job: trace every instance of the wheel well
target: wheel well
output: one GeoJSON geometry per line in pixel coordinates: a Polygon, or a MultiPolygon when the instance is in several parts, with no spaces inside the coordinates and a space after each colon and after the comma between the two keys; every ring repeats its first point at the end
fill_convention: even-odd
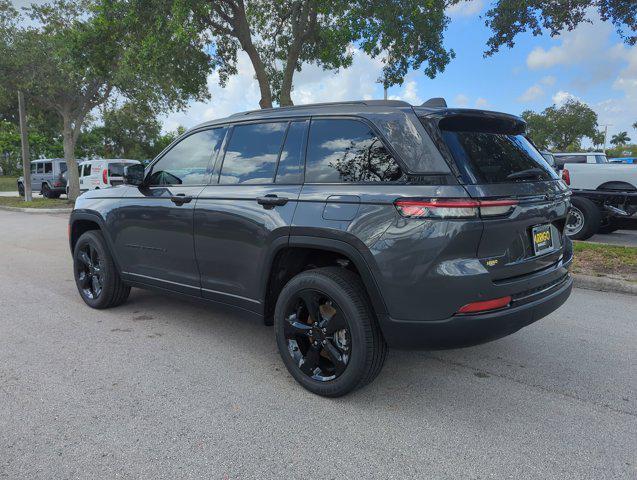
{"type": "Polygon", "coordinates": [[[624,191],[628,190],[629,191],[633,191],[637,188],[631,184],[627,182],[617,181],[611,181],[603,184],[598,187],[597,190],[609,190],[624,191]]]}
{"type": "Polygon", "coordinates": [[[99,226],[96,222],[89,220],[79,219],[72,224],[70,228],[70,236],[71,248],[74,249],[76,243],[80,236],[86,232],[92,230],[100,230],[99,226]]]}
{"type": "Polygon", "coordinates": [[[276,303],[279,295],[284,286],[295,276],[304,271],[329,266],[336,266],[347,269],[360,276],[359,272],[355,264],[347,256],[337,252],[312,248],[290,247],[283,249],[276,254],[271,266],[265,292],[264,305],[264,320],[267,325],[272,325],[276,303]]]}

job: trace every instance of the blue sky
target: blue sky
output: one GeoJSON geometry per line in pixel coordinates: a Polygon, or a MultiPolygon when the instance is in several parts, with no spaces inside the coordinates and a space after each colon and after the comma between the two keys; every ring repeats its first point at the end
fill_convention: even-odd
{"type": "MultiPolygon", "coordinates": [[[[573,31],[554,38],[548,36],[534,37],[529,34],[520,35],[513,49],[505,48],[492,57],[484,58],[483,52],[490,33],[480,16],[488,6],[484,0],[473,0],[450,11],[451,23],[445,35],[446,45],[454,49],[456,57],[439,76],[432,80],[419,71],[409,72],[403,85],[390,88],[389,97],[403,99],[415,104],[435,96],[444,96],[450,106],[477,107],[519,114],[526,109],[539,111],[554,103],[560,104],[572,96],[586,103],[598,113],[600,123],[610,123],[609,135],[625,129],[633,139],[637,141],[637,132],[630,125],[637,120],[637,48],[625,45],[610,23],[601,21],[593,11],[590,16],[593,24],[583,24],[573,31]]],[[[374,82],[380,75],[382,65],[379,59],[372,59],[356,50],[352,68],[335,72],[327,72],[308,64],[296,75],[293,99],[296,104],[366,98],[383,98],[382,86],[374,82]]],[[[233,78],[225,89],[218,87],[214,73],[208,80],[213,99],[205,103],[193,103],[187,111],[167,115],[165,129],[173,129],[179,124],[189,127],[206,120],[223,116],[240,110],[258,108],[258,88],[248,59],[243,55],[239,59],[239,74],[233,78]]]]}

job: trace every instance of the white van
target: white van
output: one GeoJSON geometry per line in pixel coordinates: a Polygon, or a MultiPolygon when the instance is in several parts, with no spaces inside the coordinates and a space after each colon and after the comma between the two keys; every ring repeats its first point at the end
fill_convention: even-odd
{"type": "MultiPolygon", "coordinates": [[[[128,165],[141,163],[137,160],[127,159],[95,159],[79,162],[78,168],[80,193],[90,190],[101,189],[123,184],[123,178],[124,168],[128,165]]],[[[67,195],[68,193],[68,185],[67,187],[67,195]]]]}

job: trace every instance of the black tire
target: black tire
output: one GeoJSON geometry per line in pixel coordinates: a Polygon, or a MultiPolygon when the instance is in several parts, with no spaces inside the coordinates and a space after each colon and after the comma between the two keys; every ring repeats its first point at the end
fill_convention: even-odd
{"type": "Polygon", "coordinates": [[[49,199],[49,198],[53,198],[52,195],[52,193],[48,184],[44,183],[43,182],[41,189],[41,193],[43,197],[49,199]]]}
{"type": "Polygon", "coordinates": [[[378,375],[384,363],[387,352],[387,346],[381,332],[363,284],[357,275],[343,268],[335,267],[325,267],[300,273],[287,283],[277,299],[274,318],[275,332],[279,352],[287,369],[297,382],[313,393],[327,397],[339,397],[368,384],[378,375]],[[300,292],[316,292],[334,301],[344,316],[349,334],[351,351],[349,352],[348,361],[342,372],[331,380],[316,380],[303,371],[293,357],[285,332],[285,324],[288,320],[288,314],[291,304],[300,292]]]}
{"type": "Polygon", "coordinates": [[[99,230],[91,230],[81,235],[74,248],[73,259],[74,276],[79,293],[86,304],[95,309],[103,309],[118,306],[126,301],[130,292],[130,286],[123,283],[114,263],[113,259],[102,234],[99,230]],[[87,288],[87,284],[81,275],[82,271],[86,272],[87,268],[86,261],[82,259],[82,254],[95,251],[98,261],[94,262],[98,266],[101,288],[97,294],[91,286],[87,288]]]}
{"type": "Polygon", "coordinates": [[[22,183],[18,183],[18,192],[19,196],[25,197],[24,185],[22,183]]]}
{"type": "Polygon", "coordinates": [[[578,240],[586,240],[598,232],[601,221],[601,214],[598,207],[589,199],[581,197],[573,197],[571,213],[567,219],[567,234],[571,239],[578,240]],[[569,228],[576,225],[575,218],[577,218],[577,227],[569,231],[569,228]]]}

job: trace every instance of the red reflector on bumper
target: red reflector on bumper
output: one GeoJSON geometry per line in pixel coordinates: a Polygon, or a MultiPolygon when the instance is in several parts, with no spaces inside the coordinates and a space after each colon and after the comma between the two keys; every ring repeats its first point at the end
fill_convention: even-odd
{"type": "Polygon", "coordinates": [[[487,311],[501,308],[506,307],[510,304],[511,300],[511,296],[507,296],[500,298],[491,300],[475,302],[466,305],[460,308],[457,313],[474,313],[487,311]]]}

